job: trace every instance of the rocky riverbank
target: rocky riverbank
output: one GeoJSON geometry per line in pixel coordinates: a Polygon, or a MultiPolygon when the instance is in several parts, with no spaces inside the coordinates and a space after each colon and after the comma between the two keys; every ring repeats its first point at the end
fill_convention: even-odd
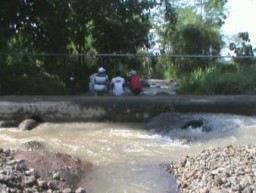
{"type": "Polygon", "coordinates": [[[255,143],[250,145],[238,146],[229,146],[222,148],[213,148],[205,150],[198,154],[193,156],[188,156],[178,162],[171,162],[169,168],[169,172],[174,174],[177,180],[178,188],[179,193],[233,193],[237,192],[242,193],[252,193],[256,192],[256,147],[255,143]]]}
{"type": "Polygon", "coordinates": [[[77,186],[81,178],[88,170],[90,166],[84,164],[79,160],[66,154],[59,153],[46,150],[44,146],[40,143],[36,142],[30,142],[30,144],[26,144],[22,146],[17,150],[10,149],[6,148],[0,148],[0,193],[40,193],[38,192],[46,193],[86,193],[85,189],[77,186]],[[29,149],[30,147],[35,149],[29,149]]]}
{"type": "MultiPolygon", "coordinates": [[[[86,172],[91,170],[92,165],[83,163],[79,160],[66,154],[49,151],[45,144],[37,142],[28,142],[23,144],[16,150],[5,148],[0,148],[0,192],[5,193],[21,193],[25,192],[32,193],[85,193],[87,188],[78,186],[80,180],[86,172]]],[[[177,181],[179,193],[252,193],[256,192],[256,144],[249,144],[251,145],[221,147],[206,149],[200,153],[193,156],[187,156],[179,161],[170,163],[168,167],[168,171],[175,175],[177,181]]]]}

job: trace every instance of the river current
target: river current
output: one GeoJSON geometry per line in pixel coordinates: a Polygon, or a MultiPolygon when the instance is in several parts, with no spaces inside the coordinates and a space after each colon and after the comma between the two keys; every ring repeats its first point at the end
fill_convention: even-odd
{"type": "Polygon", "coordinates": [[[54,150],[72,155],[81,159],[92,162],[95,167],[92,171],[88,173],[81,183],[86,185],[88,193],[172,193],[176,192],[175,178],[165,171],[164,165],[182,158],[187,155],[192,155],[201,151],[206,148],[221,146],[255,143],[256,133],[256,119],[241,116],[216,114],[217,115],[202,115],[214,129],[210,132],[202,132],[201,128],[189,128],[185,131],[178,129],[169,131],[164,134],[152,131],[146,128],[146,124],[122,123],[42,123],[35,130],[24,132],[14,128],[8,129],[2,129],[0,135],[0,147],[6,147],[17,148],[21,143],[33,140],[45,142],[54,150]],[[196,139],[191,143],[184,143],[179,137],[189,137],[196,139]]]}

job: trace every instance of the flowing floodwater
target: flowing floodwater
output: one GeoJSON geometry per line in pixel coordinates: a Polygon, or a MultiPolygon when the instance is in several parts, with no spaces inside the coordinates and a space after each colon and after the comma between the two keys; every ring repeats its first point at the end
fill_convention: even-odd
{"type": "Polygon", "coordinates": [[[256,121],[252,118],[229,115],[231,116],[219,115],[207,115],[203,118],[208,120],[208,124],[215,128],[210,132],[202,132],[200,128],[193,129],[189,128],[185,131],[178,129],[169,131],[162,134],[145,129],[147,124],[122,123],[42,123],[34,130],[25,132],[14,129],[2,129],[0,135],[0,147],[6,147],[17,148],[21,143],[33,140],[45,142],[53,149],[60,152],[64,152],[84,160],[92,162],[95,166],[93,170],[86,175],[81,184],[86,186],[89,193],[173,193],[177,190],[174,177],[167,173],[163,166],[171,161],[179,160],[185,156],[195,154],[206,148],[220,146],[224,146],[230,144],[236,145],[254,143],[256,136],[256,121]],[[188,138],[192,136],[195,140],[192,143],[186,144],[179,138],[188,138]]]}

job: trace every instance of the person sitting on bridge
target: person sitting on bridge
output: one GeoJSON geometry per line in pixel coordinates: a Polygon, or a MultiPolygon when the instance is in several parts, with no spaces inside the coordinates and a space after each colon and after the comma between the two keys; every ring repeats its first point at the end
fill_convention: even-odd
{"type": "Polygon", "coordinates": [[[97,74],[95,74],[94,79],[94,89],[93,89],[96,95],[105,95],[103,94],[107,93],[108,89],[108,83],[109,79],[107,74],[106,73],[106,69],[102,67],[100,67],[97,74]]]}
{"type": "Polygon", "coordinates": [[[127,81],[128,87],[129,87],[131,92],[136,95],[139,95],[141,93],[143,85],[142,87],[141,77],[137,74],[138,73],[134,70],[132,70],[129,72],[129,76],[127,81]]]}
{"type": "Polygon", "coordinates": [[[121,74],[120,70],[117,70],[116,73],[116,77],[112,78],[111,81],[110,85],[112,90],[112,94],[116,96],[120,96],[125,94],[124,88],[125,84],[125,80],[123,77],[122,78],[120,74],[121,74]]]}

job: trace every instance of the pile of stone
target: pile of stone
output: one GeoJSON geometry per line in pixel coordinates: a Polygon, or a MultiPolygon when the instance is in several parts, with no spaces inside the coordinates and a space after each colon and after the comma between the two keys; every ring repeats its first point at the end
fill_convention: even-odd
{"type": "Polygon", "coordinates": [[[244,193],[251,193],[256,192],[256,145],[252,144],[251,145],[237,146],[229,146],[221,148],[220,147],[208,149],[203,151],[197,155],[193,156],[187,156],[182,160],[178,162],[171,162],[169,168],[169,172],[175,175],[177,181],[178,187],[178,192],[183,193],[231,193],[235,192],[244,193]]]}
{"type": "Polygon", "coordinates": [[[5,193],[21,193],[25,192],[30,193],[36,193],[40,192],[51,193],[86,193],[85,189],[80,187],[73,189],[72,185],[66,183],[66,179],[62,178],[61,173],[61,169],[57,170],[49,171],[44,171],[47,172],[47,177],[42,178],[41,173],[33,167],[29,167],[28,160],[22,159],[16,157],[17,151],[5,148],[3,149],[0,148],[0,192],[5,193]]]}

